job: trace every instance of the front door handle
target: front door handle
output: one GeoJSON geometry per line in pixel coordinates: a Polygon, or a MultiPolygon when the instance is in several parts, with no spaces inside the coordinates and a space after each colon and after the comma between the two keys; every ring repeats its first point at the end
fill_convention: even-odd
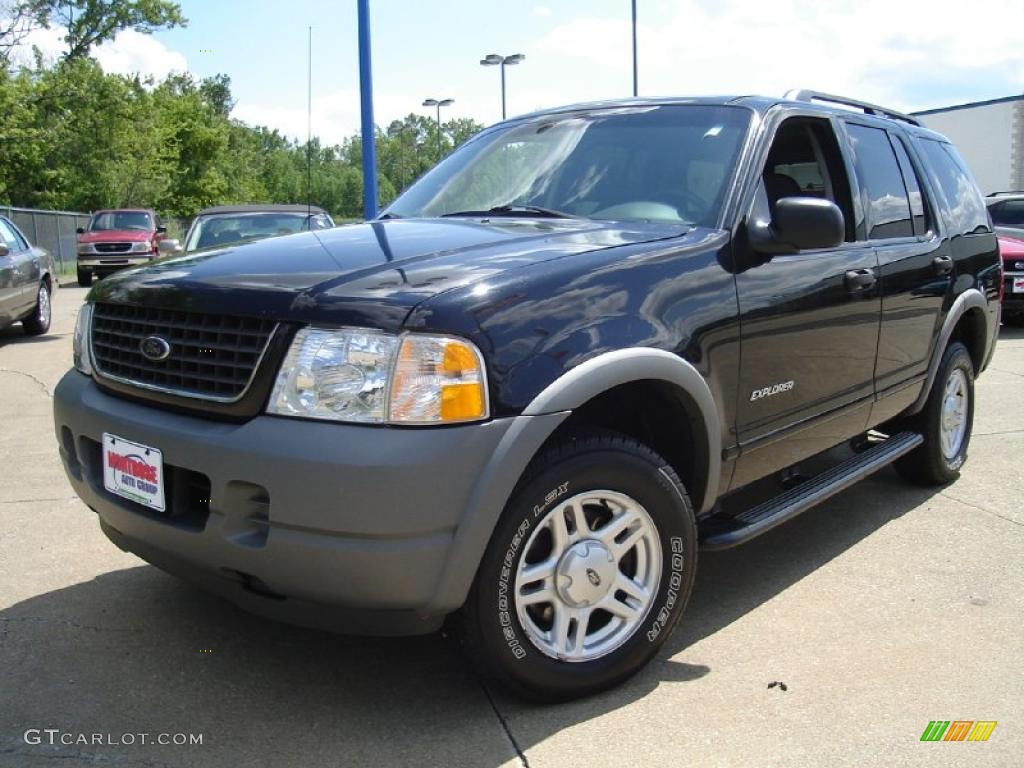
{"type": "Polygon", "coordinates": [[[941,255],[935,257],[932,261],[933,268],[937,275],[943,276],[951,273],[953,269],[953,260],[948,255],[941,255]]]}
{"type": "Polygon", "coordinates": [[[869,289],[875,285],[877,278],[873,270],[869,268],[850,270],[845,273],[845,284],[850,292],[861,292],[869,289]]]}

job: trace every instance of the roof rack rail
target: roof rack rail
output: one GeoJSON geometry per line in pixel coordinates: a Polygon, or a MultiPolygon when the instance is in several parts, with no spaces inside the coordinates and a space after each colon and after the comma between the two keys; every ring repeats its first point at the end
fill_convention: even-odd
{"type": "Polygon", "coordinates": [[[907,122],[916,126],[921,126],[920,122],[912,116],[867,102],[812,90],[800,89],[793,89],[786,92],[784,96],[788,100],[809,102],[814,101],[821,101],[853,107],[863,110],[866,114],[887,117],[907,122]]]}

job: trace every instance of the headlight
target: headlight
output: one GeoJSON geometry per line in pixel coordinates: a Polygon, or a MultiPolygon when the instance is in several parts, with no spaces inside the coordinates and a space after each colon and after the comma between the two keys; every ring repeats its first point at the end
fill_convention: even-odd
{"type": "Polygon", "coordinates": [[[131,252],[136,253],[147,253],[152,250],[152,246],[147,242],[134,242],[131,248],[131,252]]]}
{"type": "Polygon", "coordinates": [[[469,342],[451,337],[414,334],[398,336],[370,330],[304,328],[297,333],[280,371],[267,410],[273,414],[362,423],[418,424],[423,425],[477,421],[489,416],[483,360],[478,350],[469,342]]]}
{"type": "Polygon", "coordinates": [[[75,368],[85,374],[91,376],[93,372],[89,348],[89,344],[93,304],[87,303],[80,308],[77,318],[73,338],[73,363],[75,368]]]}
{"type": "Polygon", "coordinates": [[[85,255],[94,253],[92,244],[77,244],[77,253],[81,255],[85,255]]]}

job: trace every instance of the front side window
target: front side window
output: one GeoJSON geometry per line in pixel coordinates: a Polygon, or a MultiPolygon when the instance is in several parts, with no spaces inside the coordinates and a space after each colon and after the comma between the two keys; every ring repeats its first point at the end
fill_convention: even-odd
{"type": "Polygon", "coordinates": [[[12,225],[10,225],[6,219],[0,218],[0,242],[6,245],[11,252],[24,250],[25,246],[22,245],[21,241],[12,225]]]}
{"type": "Polygon", "coordinates": [[[849,123],[847,127],[852,146],[855,171],[860,184],[862,198],[868,219],[868,239],[885,239],[914,236],[914,231],[907,191],[896,155],[885,130],[849,123]]]}
{"type": "Polygon", "coordinates": [[[96,232],[101,231],[135,230],[146,231],[154,231],[155,227],[151,215],[143,211],[109,211],[95,214],[90,222],[88,230],[96,232]]]}
{"type": "Polygon", "coordinates": [[[834,132],[829,122],[821,118],[795,117],[786,120],[780,125],[772,141],[755,199],[754,218],[767,220],[773,217],[778,200],[787,197],[816,197],[832,201],[843,214],[846,227],[845,240],[852,241],[855,236],[850,187],[834,132]]]}
{"type": "Polygon", "coordinates": [[[929,139],[921,139],[918,143],[928,161],[932,178],[941,191],[949,208],[955,232],[959,234],[986,233],[990,231],[988,215],[983,199],[969,171],[953,146],[947,143],[929,139]]]}
{"type": "Polygon", "coordinates": [[[571,216],[607,220],[644,220],[715,226],[750,120],[750,111],[737,107],[688,105],[612,108],[575,114],[547,116],[495,129],[464,145],[397,198],[384,214],[399,217],[426,217],[480,214],[489,212],[530,215],[525,205],[571,216]]]}

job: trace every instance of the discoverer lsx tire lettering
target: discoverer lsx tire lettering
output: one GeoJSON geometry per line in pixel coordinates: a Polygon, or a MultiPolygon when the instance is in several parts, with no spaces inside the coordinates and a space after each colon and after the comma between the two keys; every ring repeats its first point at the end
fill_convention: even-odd
{"type": "Polygon", "coordinates": [[[689,597],[695,572],[697,540],[691,503],[675,472],[655,453],[632,439],[608,433],[562,441],[535,459],[509,501],[485,553],[462,618],[463,633],[473,657],[486,674],[524,696],[541,700],[564,700],[617,685],[646,664],[671,633],[689,597]]]}

